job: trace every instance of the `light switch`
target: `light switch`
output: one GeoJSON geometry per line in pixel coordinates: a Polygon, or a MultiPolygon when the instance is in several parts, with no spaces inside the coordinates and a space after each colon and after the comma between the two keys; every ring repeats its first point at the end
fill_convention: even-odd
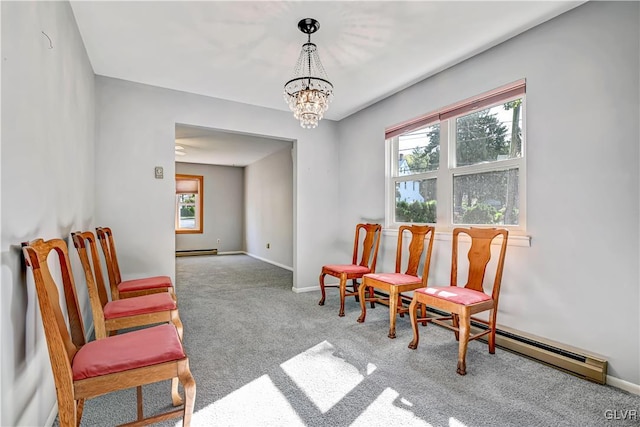
{"type": "Polygon", "coordinates": [[[155,169],[155,178],[158,179],[163,179],[163,167],[159,166],[156,166],[155,169]]]}

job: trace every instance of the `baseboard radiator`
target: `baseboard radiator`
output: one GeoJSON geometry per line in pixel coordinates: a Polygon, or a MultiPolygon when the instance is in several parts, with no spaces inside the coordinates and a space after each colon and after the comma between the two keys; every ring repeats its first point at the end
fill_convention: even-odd
{"type": "Polygon", "coordinates": [[[217,255],[219,250],[215,249],[196,249],[194,250],[180,250],[176,251],[176,257],[190,256],[207,255],[217,255]]]}
{"type": "MultiPolygon", "coordinates": [[[[538,337],[531,336],[519,331],[504,327],[499,325],[496,331],[496,346],[582,378],[600,384],[605,384],[607,375],[607,361],[604,357],[589,353],[585,351],[538,337]]],[[[472,321],[472,334],[488,329],[487,326],[481,323],[472,321]]],[[[428,316],[439,317],[449,314],[428,308],[428,316]]],[[[478,339],[486,342],[488,338],[486,335],[478,339]]],[[[409,304],[410,300],[403,297],[403,303],[409,304]]]]}
{"type": "MultiPolygon", "coordinates": [[[[579,349],[572,348],[536,337],[529,337],[521,332],[498,326],[496,330],[496,346],[550,366],[574,375],[600,384],[606,384],[607,368],[607,361],[601,356],[593,355],[579,349]]],[[[472,334],[488,327],[480,323],[472,322],[472,334]]],[[[486,342],[488,338],[486,335],[478,339],[486,342]]]]}

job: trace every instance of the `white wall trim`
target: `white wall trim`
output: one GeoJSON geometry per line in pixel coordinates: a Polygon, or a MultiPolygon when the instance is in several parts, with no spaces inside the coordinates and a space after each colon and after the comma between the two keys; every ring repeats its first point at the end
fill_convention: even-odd
{"type": "Polygon", "coordinates": [[[306,292],[319,291],[320,289],[319,285],[315,286],[313,286],[301,288],[292,287],[292,291],[296,293],[302,293],[306,292]]]}
{"type": "Polygon", "coordinates": [[[607,375],[606,380],[606,384],[623,390],[627,391],[636,395],[640,395],[640,385],[636,384],[614,377],[607,375]]]}
{"type": "Polygon", "coordinates": [[[232,255],[245,254],[249,255],[246,252],[242,251],[226,251],[224,252],[218,252],[217,256],[218,255],[232,255]]]}
{"type": "Polygon", "coordinates": [[[274,261],[272,261],[262,257],[246,252],[237,252],[239,253],[243,253],[247,255],[260,260],[282,268],[293,272],[293,268],[274,261]]]}
{"type": "MultiPolygon", "coordinates": [[[[514,234],[515,232],[510,232],[508,239],[508,246],[531,247],[531,236],[527,235],[514,234]]],[[[435,240],[452,242],[452,233],[453,229],[443,229],[441,230],[437,230],[435,234],[435,240]]],[[[397,238],[398,229],[394,228],[384,228],[381,234],[388,236],[393,236],[397,238]]],[[[469,237],[463,234],[460,241],[470,241],[469,237]]],[[[496,245],[500,244],[500,240],[495,240],[491,244],[496,245]]],[[[501,227],[505,229],[509,227],[501,227]]]]}

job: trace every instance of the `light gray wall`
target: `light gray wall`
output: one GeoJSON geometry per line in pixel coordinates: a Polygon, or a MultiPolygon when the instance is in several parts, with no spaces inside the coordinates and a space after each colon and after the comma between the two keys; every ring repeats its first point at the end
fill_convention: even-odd
{"type": "Polygon", "coordinates": [[[318,266],[328,262],[330,243],[336,232],[338,222],[337,211],[326,202],[338,192],[338,177],[336,123],[329,120],[323,120],[316,130],[303,129],[290,113],[103,77],[96,77],[97,118],[96,147],[97,166],[96,185],[100,190],[101,197],[96,200],[96,219],[102,224],[111,226],[118,243],[118,252],[124,277],[157,274],[175,275],[174,192],[175,157],[174,152],[175,124],[180,123],[248,134],[263,135],[294,141],[294,219],[293,245],[294,290],[317,286],[318,266]],[[164,166],[165,180],[154,179],[154,166],[164,166]],[[133,216],[129,207],[134,199],[137,204],[137,210],[133,216]]]}
{"type": "MultiPolygon", "coordinates": [[[[31,271],[26,271],[20,253],[20,243],[38,238],[69,238],[70,231],[92,229],[94,225],[94,128],[95,112],[94,75],[76,26],[70,6],[65,2],[1,2],[2,61],[1,204],[2,285],[0,289],[0,346],[1,350],[0,401],[0,426],[40,426],[46,423],[56,405],[54,383],[31,271]]],[[[72,247],[70,257],[86,326],[91,318],[82,271],[77,255],[72,247]]]]}
{"type": "Polygon", "coordinates": [[[288,268],[293,268],[293,172],[292,153],[291,148],[286,148],[250,165],[245,168],[245,240],[246,250],[249,254],[288,268]],[[271,248],[266,248],[267,242],[271,248]]]}
{"type": "Polygon", "coordinates": [[[243,250],[244,185],[244,168],[235,167],[175,162],[176,174],[203,175],[204,199],[203,214],[204,218],[202,234],[175,234],[176,250],[210,249],[215,248],[220,252],[243,250]]]}
{"type": "MultiPolygon", "coordinates": [[[[25,287],[27,279],[18,250],[20,242],[36,238],[68,237],[69,231],[102,224],[114,227],[124,275],[174,274],[173,179],[154,180],[153,166],[163,166],[168,177],[175,173],[173,148],[175,122],[295,140],[293,168],[293,258],[295,290],[317,286],[318,266],[335,260],[335,250],[349,254],[354,222],[384,217],[384,127],[523,77],[527,77],[528,197],[528,225],[532,247],[509,247],[499,321],[505,325],[604,354],[609,359],[611,375],[639,384],[638,258],[639,179],[638,126],[638,3],[591,2],[492,50],[425,81],[340,123],[323,120],[317,130],[304,130],[286,113],[100,77],[95,80],[67,2],[1,2],[2,38],[2,148],[0,152],[2,283],[0,290],[0,425],[44,425],[55,405],[55,395],[45,341],[32,285],[25,287]],[[137,201],[140,213],[128,216],[131,201],[137,201]],[[53,49],[41,30],[51,37],[53,49]]],[[[446,280],[450,248],[438,241],[431,281],[446,280]]],[[[86,321],[88,316],[84,285],[76,275],[86,321]]],[[[72,267],[79,272],[79,262],[71,252],[72,267]]],[[[382,265],[388,268],[392,258],[386,257],[382,265]]],[[[389,238],[382,242],[389,249],[389,238]]]]}
{"type": "MultiPolygon", "coordinates": [[[[384,128],[524,77],[527,81],[526,129],[527,145],[527,231],[532,238],[530,247],[508,247],[498,322],[506,326],[604,355],[609,361],[609,375],[640,385],[639,250],[639,50],[639,4],[635,2],[590,2],[339,122],[340,158],[340,235],[349,236],[355,223],[365,218],[384,219],[384,128]]],[[[446,241],[435,241],[430,280],[433,284],[449,282],[450,246],[446,241]]],[[[383,239],[378,270],[393,268],[395,237],[386,235],[383,239]]],[[[349,253],[349,239],[336,239],[334,250],[349,253]]]]}

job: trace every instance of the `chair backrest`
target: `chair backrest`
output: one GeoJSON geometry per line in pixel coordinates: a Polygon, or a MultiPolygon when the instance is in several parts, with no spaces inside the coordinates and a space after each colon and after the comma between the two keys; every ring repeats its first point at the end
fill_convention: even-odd
{"type": "MultiPolygon", "coordinates": [[[[97,338],[101,338],[106,337],[106,330],[104,320],[104,307],[110,301],[107,294],[95,237],[91,231],[77,232],[72,233],[72,238],[80,259],[85,275],[89,298],[92,310],[94,322],[95,334],[97,338]],[[87,241],[91,255],[90,259],[87,251],[87,241]]],[[[111,287],[112,299],[117,299],[118,287],[111,287]]]]}
{"type": "Polygon", "coordinates": [[[54,239],[47,241],[38,239],[27,243],[22,244],[26,265],[32,269],[33,276],[50,359],[59,397],[63,391],[69,396],[73,396],[73,381],[71,367],[71,362],[79,348],[85,344],[84,329],[80,312],[66,244],[64,240],[54,239]],[[68,329],[59,301],[58,287],[51,274],[47,260],[52,250],[57,253],[67,308],[69,324],[68,329]]]}
{"type": "Polygon", "coordinates": [[[111,288],[115,287],[122,282],[113,235],[113,233],[109,227],[96,227],[96,233],[105,258],[109,280],[111,288]]]}
{"type": "Polygon", "coordinates": [[[457,286],[458,262],[458,243],[460,234],[467,234],[471,239],[471,245],[467,257],[469,261],[469,267],[467,281],[464,287],[475,290],[480,292],[484,292],[483,284],[486,272],[486,268],[491,258],[491,247],[493,240],[499,236],[502,236],[501,246],[493,285],[492,296],[496,304],[500,289],[505,257],[508,238],[508,230],[504,229],[490,228],[455,228],[453,231],[452,254],[451,277],[451,286],[457,286]]]}
{"type": "Polygon", "coordinates": [[[411,239],[408,248],[408,258],[407,268],[404,274],[415,276],[421,276],[418,273],[420,262],[423,261],[422,282],[426,286],[429,272],[431,256],[434,238],[435,228],[427,225],[404,225],[399,227],[398,232],[398,238],[396,256],[396,264],[395,273],[401,273],[403,245],[403,240],[405,232],[410,233],[411,239]],[[429,234],[429,241],[426,253],[424,253],[425,245],[425,239],[429,234]],[[423,260],[423,252],[425,256],[423,260]]]}
{"type": "Polygon", "coordinates": [[[380,224],[373,224],[368,223],[364,224],[357,224],[355,234],[352,264],[357,264],[360,237],[362,232],[366,233],[362,242],[362,252],[359,264],[361,266],[368,267],[372,273],[375,272],[376,265],[382,227],[380,224]]]}

